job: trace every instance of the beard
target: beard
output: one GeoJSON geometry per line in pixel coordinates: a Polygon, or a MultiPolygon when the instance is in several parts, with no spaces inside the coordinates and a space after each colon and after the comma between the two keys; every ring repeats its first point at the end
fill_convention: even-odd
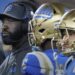
{"type": "Polygon", "coordinates": [[[8,33],[3,32],[2,35],[2,39],[4,44],[8,45],[12,45],[15,44],[20,41],[20,40],[23,36],[22,32],[16,32],[12,33],[8,32],[8,33]]]}

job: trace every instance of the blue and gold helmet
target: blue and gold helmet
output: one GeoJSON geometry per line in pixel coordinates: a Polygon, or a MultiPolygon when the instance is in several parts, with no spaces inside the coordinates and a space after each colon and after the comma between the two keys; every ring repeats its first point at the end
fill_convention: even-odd
{"type": "Polygon", "coordinates": [[[59,25],[58,24],[59,21],[64,12],[64,8],[65,7],[61,6],[61,9],[58,4],[54,3],[53,5],[53,3],[51,4],[45,3],[43,4],[38,8],[34,14],[32,20],[28,23],[30,24],[29,31],[32,31],[32,33],[29,33],[29,38],[30,42],[34,44],[34,42],[38,45],[40,45],[43,41],[44,40],[48,39],[52,39],[54,36],[57,40],[60,36],[61,38],[60,32],[58,30],[59,25]],[[63,12],[61,12],[62,9],[63,12]]]}
{"type": "Polygon", "coordinates": [[[63,48],[62,50],[64,54],[68,54],[73,53],[75,52],[75,9],[72,9],[70,10],[64,14],[60,20],[60,24],[59,29],[61,31],[62,39],[61,43],[63,48]]]}

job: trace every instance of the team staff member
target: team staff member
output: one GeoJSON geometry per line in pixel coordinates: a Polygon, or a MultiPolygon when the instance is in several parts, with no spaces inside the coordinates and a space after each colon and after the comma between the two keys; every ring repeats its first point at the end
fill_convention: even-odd
{"type": "Polygon", "coordinates": [[[28,25],[28,21],[31,19],[31,15],[30,13],[31,11],[35,11],[35,8],[33,4],[29,2],[24,3],[22,2],[18,3],[20,2],[15,2],[10,4],[5,8],[5,9],[3,13],[4,14],[0,14],[0,19],[1,19],[3,23],[2,36],[2,37],[4,44],[9,45],[13,46],[12,47],[12,52],[6,59],[2,64],[0,67],[0,75],[21,75],[21,63],[23,58],[25,54],[31,50],[30,46],[29,46],[27,34],[28,32],[28,27],[27,29],[28,25]]]}

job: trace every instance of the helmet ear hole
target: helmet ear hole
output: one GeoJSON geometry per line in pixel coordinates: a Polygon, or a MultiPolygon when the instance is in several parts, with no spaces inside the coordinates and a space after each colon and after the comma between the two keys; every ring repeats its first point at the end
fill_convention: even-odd
{"type": "Polygon", "coordinates": [[[45,31],[45,29],[40,29],[39,32],[41,32],[41,33],[45,31]]]}
{"type": "Polygon", "coordinates": [[[54,10],[56,9],[53,9],[54,14],[58,13],[54,10]]]}
{"type": "Polygon", "coordinates": [[[62,37],[63,39],[63,37],[66,33],[66,30],[64,29],[62,29],[60,30],[62,37]]]}

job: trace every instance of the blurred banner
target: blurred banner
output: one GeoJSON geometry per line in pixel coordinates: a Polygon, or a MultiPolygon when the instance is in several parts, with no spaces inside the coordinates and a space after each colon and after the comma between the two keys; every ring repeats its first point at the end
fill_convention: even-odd
{"type": "MultiPolygon", "coordinates": [[[[33,0],[31,1],[35,1],[39,3],[40,6],[42,3],[49,2],[47,3],[51,2],[49,3],[53,2],[57,2],[62,3],[72,8],[74,8],[75,6],[75,0],[33,0]]],[[[19,1],[28,1],[26,0],[16,0],[19,1]]]]}

